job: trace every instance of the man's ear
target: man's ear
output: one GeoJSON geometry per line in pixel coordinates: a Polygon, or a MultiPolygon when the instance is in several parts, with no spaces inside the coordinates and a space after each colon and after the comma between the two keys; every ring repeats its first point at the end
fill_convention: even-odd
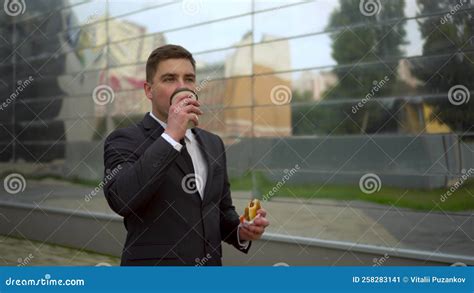
{"type": "Polygon", "coordinates": [[[152,98],[152,90],[150,84],[148,82],[144,82],[144,90],[146,95],[149,100],[153,99],[152,98]]]}

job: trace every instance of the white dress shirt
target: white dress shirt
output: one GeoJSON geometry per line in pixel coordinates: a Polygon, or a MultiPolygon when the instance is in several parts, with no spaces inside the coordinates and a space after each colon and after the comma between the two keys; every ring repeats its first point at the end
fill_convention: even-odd
{"type": "MultiPolygon", "coordinates": [[[[208,167],[205,159],[200,149],[199,148],[198,143],[194,134],[190,129],[186,129],[185,138],[186,147],[190,156],[191,157],[194,169],[194,173],[196,178],[196,186],[200,196],[203,200],[204,193],[208,172],[208,167]]],[[[177,151],[181,151],[182,147],[181,143],[175,141],[172,137],[167,134],[163,132],[162,137],[172,145],[177,151]]],[[[151,117],[155,119],[165,130],[167,125],[167,124],[159,119],[151,112],[149,112],[151,117]]]]}
{"type": "MultiPolygon", "coordinates": [[[[195,173],[196,179],[196,185],[199,193],[202,199],[204,195],[204,190],[206,183],[208,172],[208,167],[201,151],[199,148],[198,143],[194,134],[190,129],[186,129],[185,138],[186,147],[191,157],[195,173]]],[[[163,132],[161,136],[171,145],[178,151],[180,152],[183,146],[166,133],[163,132]]],[[[240,241],[240,234],[239,236],[240,225],[238,228],[237,235],[238,241],[241,247],[245,248],[249,245],[249,241],[240,241]]],[[[149,113],[151,117],[157,121],[165,130],[167,125],[167,124],[158,118],[150,111],[149,113]]]]}

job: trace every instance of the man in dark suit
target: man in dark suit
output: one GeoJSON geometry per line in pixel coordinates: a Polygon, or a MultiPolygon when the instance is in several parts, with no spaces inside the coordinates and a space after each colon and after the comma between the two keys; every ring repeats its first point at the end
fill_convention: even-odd
{"type": "Polygon", "coordinates": [[[152,102],[152,111],[146,114],[143,120],[134,126],[115,130],[107,138],[104,144],[104,161],[106,173],[104,192],[109,205],[115,212],[124,217],[124,224],[128,232],[122,255],[121,265],[221,265],[222,250],[220,242],[225,241],[247,254],[252,240],[259,239],[269,224],[265,210],[259,209],[257,217],[251,225],[242,226],[232,203],[229,180],[227,175],[225,149],[220,137],[197,127],[188,130],[188,123],[199,124],[199,115],[203,114],[199,107],[201,103],[186,96],[180,97],[170,105],[170,97],[175,90],[181,88],[195,89],[195,62],[191,53],[182,47],[174,45],[167,45],[154,50],[149,57],[146,66],[146,80],[144,87],[147,98],[152,102]],[[107,176],[110,172],[115,176],[107,176]]]}

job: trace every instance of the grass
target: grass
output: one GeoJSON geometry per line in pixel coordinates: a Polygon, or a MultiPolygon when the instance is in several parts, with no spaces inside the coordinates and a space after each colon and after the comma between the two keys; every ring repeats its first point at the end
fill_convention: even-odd
{"type": "MultiPolygon", "coordinates": [[[[366,194],[361,191],[358,185],[335,185],[311,184],[293,184],[287,183],[280,188],[270,199],[275,197],[302,198],[313,199],[356,200],[371,202],[383,205],[408,208],[425,211],[435,210],[452,211],[463,211],[474,210],[474,180],[464,182],[462,186],[449,196],[443,201],[441,201],[441,196],[446,194],[447,188],[429,189],[400,188],[382,185],[380,191],[370,194],[366,194]]],[[[231,178],[231,186],[232,190],[252,190],[252,178],[251,173],[246,173],[244,176],[231,178]]],[[[267,195],[269,191],[275,187],[277,182],[273,182],[267,179],[261,173],[255,173],[256,180],[255,181],[262,196],[267,195]]]]}

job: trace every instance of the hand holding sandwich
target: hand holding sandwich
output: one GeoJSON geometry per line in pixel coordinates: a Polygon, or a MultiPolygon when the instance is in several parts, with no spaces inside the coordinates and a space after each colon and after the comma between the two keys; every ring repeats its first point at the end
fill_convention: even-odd
{"type": "Polygon", "coordinates": [[[244,215],[240,216],[241,225],[239,230],[239,234],[240,240],[248,241],[260,239],[266,228],[270,224],[266,217],[266,211],[262,208],[258,199],[253,199],[245,209],[244,215]]]}

